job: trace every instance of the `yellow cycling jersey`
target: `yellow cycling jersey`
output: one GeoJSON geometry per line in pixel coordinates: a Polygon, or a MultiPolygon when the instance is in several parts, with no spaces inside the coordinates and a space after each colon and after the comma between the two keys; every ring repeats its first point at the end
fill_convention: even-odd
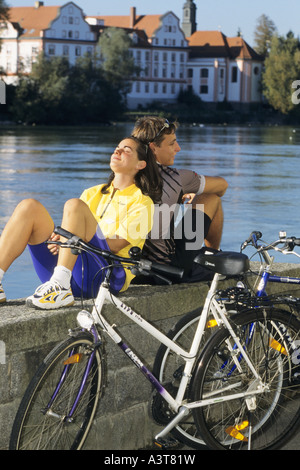
{"type": "MultiPolygon", "coordinates": [[[[119,190],[114,188],[112,183],[107,191],[107,195],[100,192],[104,185],[102,184],[85,190],[79,198],[87,204],[97,221],[103,235],[106,239],[117,236],[126,240],[130,243],[116,254],[123,257],[129,257],[128,252],[132,246],[137,246],[142,249],[148,234],[152,229],[154,209],[154,205],[150,197],[144,195],[137,186],[133,184],[123,190],[119,190]]],[[[134,276],[130,271],[126,269],[126,280],[122,291],[126,290],[134,276]]]]}

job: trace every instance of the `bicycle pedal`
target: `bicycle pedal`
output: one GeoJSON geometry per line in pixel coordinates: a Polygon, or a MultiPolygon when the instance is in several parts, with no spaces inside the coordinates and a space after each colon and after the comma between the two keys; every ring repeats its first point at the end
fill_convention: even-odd
{"type": "Polygon", "coordinates": [[[164,439],[158,438],[160,439],[155,440],[154,444],[162,450],[165,449],[173,449],[179,446],[180,444],[177,440],[171,437],[168,437],[164,439]]]}

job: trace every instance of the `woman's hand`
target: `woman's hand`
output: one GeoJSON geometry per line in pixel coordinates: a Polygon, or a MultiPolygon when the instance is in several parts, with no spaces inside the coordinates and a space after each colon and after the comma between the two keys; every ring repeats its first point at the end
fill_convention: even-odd
{"type": "Polygon", "coordinates": [[[186,204],[191,204],[195,196],[195,194],[193,193],[186,193],[188,194],[184,194],[182,198],[182,202],[183,204],[188,203],[186,204]]]}
{"type": "MultiPolygon", "coordinates": [[[[51,253],[55,256],[58,255],[59,250],[59,246],[55,244],[48,244],[48,248],[51,253]]],[[[58,234],[52,233],[48,241],[58,241],[60,240],[60,236],[58,234]]]]}

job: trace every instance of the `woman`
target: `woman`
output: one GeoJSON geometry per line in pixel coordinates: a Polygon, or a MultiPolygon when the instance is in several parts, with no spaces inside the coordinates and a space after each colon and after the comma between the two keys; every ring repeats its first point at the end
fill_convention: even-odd
{"type": "MultiPolygon", "coordinates": [[[[94,245],[124,257],[128,257],[128,251],[133,246],[143,247],[148,232],[152,229],[153,203],[161,199],[161,182],[153,154],[149,148],[133,136],[122,140],[111,156],[110,165],[112,173],[107,184],[95,186],[84,191],[79,199],[70,199],[64,207],[62,227],[94,245]]],[[[102,279],[103,271],[100,267],[107,266],[106,261],[100,257],[85,255],[77,257],[68,249],[59,250],[56,244],[44,244],[46,240],[57,241],[60,237],[53,233],[54,223],[48,212],[42,204],[33,199],[26,199],[18,205],[0,237],[0,302],[5,303],[6,299],[1,282],[5,273],[13,262],[24,250],[28,244],[32,256],[35,268],[42,284],[27,300],[28,305],[43,309],[58,308],[72,305],[75,297],[82,295],[87,298],[96,294],[102,279]],[[82,277],[82,261],[84,265],[84,277],[82,277]]],[[[124,270],[121,266],[114,269],[110,287],[115,292],[127,289],[133,276],[129,270],[124,270]]]]}

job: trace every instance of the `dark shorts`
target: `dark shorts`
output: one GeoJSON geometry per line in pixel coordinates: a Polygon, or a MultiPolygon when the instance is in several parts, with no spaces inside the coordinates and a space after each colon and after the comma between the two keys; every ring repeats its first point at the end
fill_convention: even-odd
{"type": "MultiPolygon", "coordinates": [[[[71,286],[74,297],[94,298],[97,294],[101,283],[104,279],[105,273],[105,269],[108,265],[107,261],[103,258],[94,254],[82,253],[78,258],[72,272],[71,286]]],[[[29,249],[37,275],[42,283],[49,281],[57,264],[58,256],[52,255],[45,243],[37,245],[28,245],[29,249]]],[[[114,267],[111,279],[110,286],[113,293],[118,293],[124,285],[126,276],[125,272],[122,266],[114,267]]],[[[110,251],[105,239],[95,234],[90,243],[98,248],[110,251]]]]}
{"type": "MultiPolygon", "coordinates": [[[[175,232],[175,253],[171,261],[171,265],[185,269],[184,270],[184,276],[180,279],[174,277],[170,278],[173,284],[185,283],[189,283],[212,280],[214,273],[194,262],[195,258],[203,248],[204,239],[206,238],[210,227],[211,221],[210,217],[206,214],[196,209],[192,209],[187,211],[185,216],[181,220],[177,226],[175,232]]],[[[142,276],[133,280],[132,284],[143,284],[141,283],[156,285],[164,283],[156,277],[146,277],[142,276]]]]}

